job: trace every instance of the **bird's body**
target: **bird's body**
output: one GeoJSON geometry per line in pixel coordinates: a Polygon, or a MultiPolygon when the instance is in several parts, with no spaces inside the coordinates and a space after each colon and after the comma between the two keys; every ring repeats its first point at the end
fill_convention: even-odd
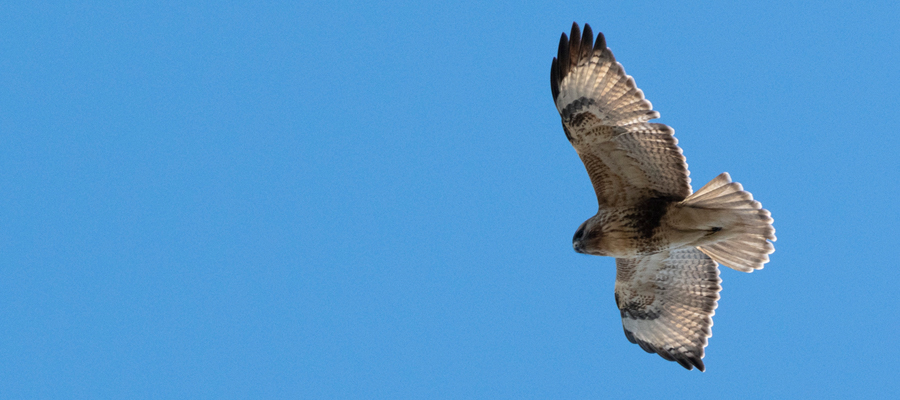
{"type": "Polygon", "coordinates": [[[720,290],[717,262],[746,273],[762,268],[774,248],[770,242],[775,240],[770,213],[725,172],[696,192],[692,193],[687,165],[670,126],[647,121],[660,117],[607,47],[602,33],[594,43],[590,27],[586,24],[583,37],[577,24],[573,24],[571,39],[562,34],[558,55],[551,66],[551,90],[562,121],[565,134],[583,162],[596,192],[599,208],[597,214],[583,223],[572,238],[576,252],[617,258],[616,298],[627,338],[649,352],[654,352],[689,369],[696,367],[704,371],[702,360],[720,290]]]}
{"type": "Polygon", "coordinates": [[[577,252],[594,255],[627,258],[651,255],[667,250],[687,246],[696,247],[716,241],[727,233],[720,226],[715,226],[719,221],[714,214],[683,205],[680,200],[669,198],[650,198],[635,207],[622,207],[607,209],[600,209],[596,215],[584,223],[585,230],[579,229],[573,239],[573,246],[577,252]],[[585,237],[583,232],[589,232],[589,237],[585,237]],[[585,242],[591,242],[589,246],[585,242]]]}

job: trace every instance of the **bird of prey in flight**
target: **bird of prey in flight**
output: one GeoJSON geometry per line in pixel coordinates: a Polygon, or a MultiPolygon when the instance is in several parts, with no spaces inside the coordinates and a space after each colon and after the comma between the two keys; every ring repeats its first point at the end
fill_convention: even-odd
{"type": "Polygon", "coordinates": [[[607,47],[602,32],[594,39],[590,26],[585,24],[583,34],[575,22],[569,36],[562,34],[557,55],[551,65],[551,90],[566,136],[583,162],[595,191],[599,207],[597,214],[583,223],[574,234],[573,244],[575,252],[616,258],[615,300],[620,312],[626,338],[648,352],[655,353],[688,369],[706,370],[702,359],[711,333],[712,320],[721,288],[718,263],[746,273],[761,269],[774,251],[775,231],[770,213],[725,172],[719,175],[697,191],[692,193],[687,165],[670,126],[648,121],[661,117],[607,47]]]}

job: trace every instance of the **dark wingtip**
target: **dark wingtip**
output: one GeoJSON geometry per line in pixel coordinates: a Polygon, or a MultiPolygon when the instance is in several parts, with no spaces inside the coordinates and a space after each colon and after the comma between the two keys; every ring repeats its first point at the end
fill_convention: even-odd
{"type": "Polygon", "coordinates": [[[569,54],[570,58],[568,61],[570,64],[570,70],[574,68],[577,64],[581,53],[580,49],[581,43],[581,34],[579,26],[573,22],[573,26],[570,34],[569,41],[569,54]]]}
{"type": "Polygon", "coordinates": [[[551,66],[551,90],[554,102],[555,102],[560,92],[559,87],[559,71],[558,62],[556,57],[554,57],[551,66]]]}
{"type": "Polygon", "coordinates": [[[551,88],[553,95],[555,101],[559,94],[559,84],[578,63],[582,59],[590,57],[598,52],[604,52],[609,53],[608,58],[613,56],[607,49],[604,35],[598,31],[595,41],[592,28],[586,23],[582,31],[577,22],[573,22],[571,30],[568,36],[564,33],[561,34],[557,56],[551,66],[551,88]]]}
{"type": "Polygon", "coordinates": [[[569,48],[568,42],[568,38],[564,32],[561,36],[559,45],[557,58],[558,58],[559,79],[561,80],[567,75],[569,68],[569,56],[568,52],[569,48]]]}
{"type": "Polygon", "coordinates": [[[589,27],[586,28],[583,35],[577,23],[578,22],[573,22],[570,38],[569,54],[570,58],[570,70],[574,69],[579,63],[581,59],[590,55],[593,42],[593,36],[589,27]]]}
{"type": "Polygon", "coordinates": [[[685,354],[673,354],[668,352],[664,349],[657,347],[634,336],[634,334],[623,327],[626,338],[632,343],[638,344],[640,348],[648,353],[654,353],[660,356],[667,361],[674,361],[687,370],[692,370],[695,366],[700,372],[705,372],[705,366],[701,358],[703,356],[697,356],[691,353],[685,354]]]}
{"type": "Polygon", "coordinates": [[[687,360],[680,358],[672,360],[669,361],[675,361],[684,368],[688,370],[692,370],[694,368],[693,367],[692,363],[687,360]]]}
{"type": "Polygon", "coordinates": [[[691,354],[680,354],[675,361],[687,370],[692,370],[695,366],[700,372],[705,372],[705,366],[702,361],[701,357],[691,354]]]}
{"type": "Polygon", "coordinates": [[[698,357],[694,357],[692,360],[693,363],[697,368],[700,372],[705,372],[705,366],[701,359],[698,357]]]}
{"type": "Polygon", "coordinates": [[[596,50],[600,50],[601,51],[606,50],[607,46],[604,34],[602,32],[598,32],[596,40],[595,40],[593,48],[596,50]]]}
{"type": "Polygon", "coordinates": [[[579,59],[586,59],[590,57],[593,49],[593,34],[589,24],[585,24],[584,29],[582,35],[582,42],[580,46],[580,50],[579,59]]]}

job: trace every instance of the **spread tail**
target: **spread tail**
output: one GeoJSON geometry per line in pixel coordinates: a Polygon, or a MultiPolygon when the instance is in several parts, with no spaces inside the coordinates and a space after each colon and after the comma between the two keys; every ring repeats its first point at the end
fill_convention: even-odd
{"type": "Polygon", "coordinates": [[[701,245],[697,248],[718,263],[739,271],[748,272],[762,268],[769,260],[768,255],[774,252],[775,230],[772,224],[773,220],[769,211],[762,208],[761,204],[753,199],[751,193],[744,191],[740,183],[732,182],[727,172],[719,175],[703,187],[684,200],[683,205],[693,208],[720,212],[722,226],[720,232],[715,233],[712,239],[721,238],[710,244],[701,245]]]}

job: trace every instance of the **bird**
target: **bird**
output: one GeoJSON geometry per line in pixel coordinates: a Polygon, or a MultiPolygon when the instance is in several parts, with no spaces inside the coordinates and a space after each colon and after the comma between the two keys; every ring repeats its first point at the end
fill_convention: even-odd
{"type": "Polygon", "coordinates": [[[649,121],[661,117],[611,52],[602,33],[594,39],[590,25],[585,23],[583,33],[575,22],[569,36],[561,35],[558,52],[551,65],[551,92],[567,138],[586,168],[598,201],[598,212],[579,226],[573,237],[573,248],[577,253],[614,257],[616,262],[615,301],[620,313],[626,338],[649,353],[654,353],[687,369],[706,370],[703,362],[721,286],[718,264],[746,273],[762,269],[774,251],[775,231],[771,214],[725,171],[696,191],[692,191],[686,160],[670,126],[649,121]]]}

